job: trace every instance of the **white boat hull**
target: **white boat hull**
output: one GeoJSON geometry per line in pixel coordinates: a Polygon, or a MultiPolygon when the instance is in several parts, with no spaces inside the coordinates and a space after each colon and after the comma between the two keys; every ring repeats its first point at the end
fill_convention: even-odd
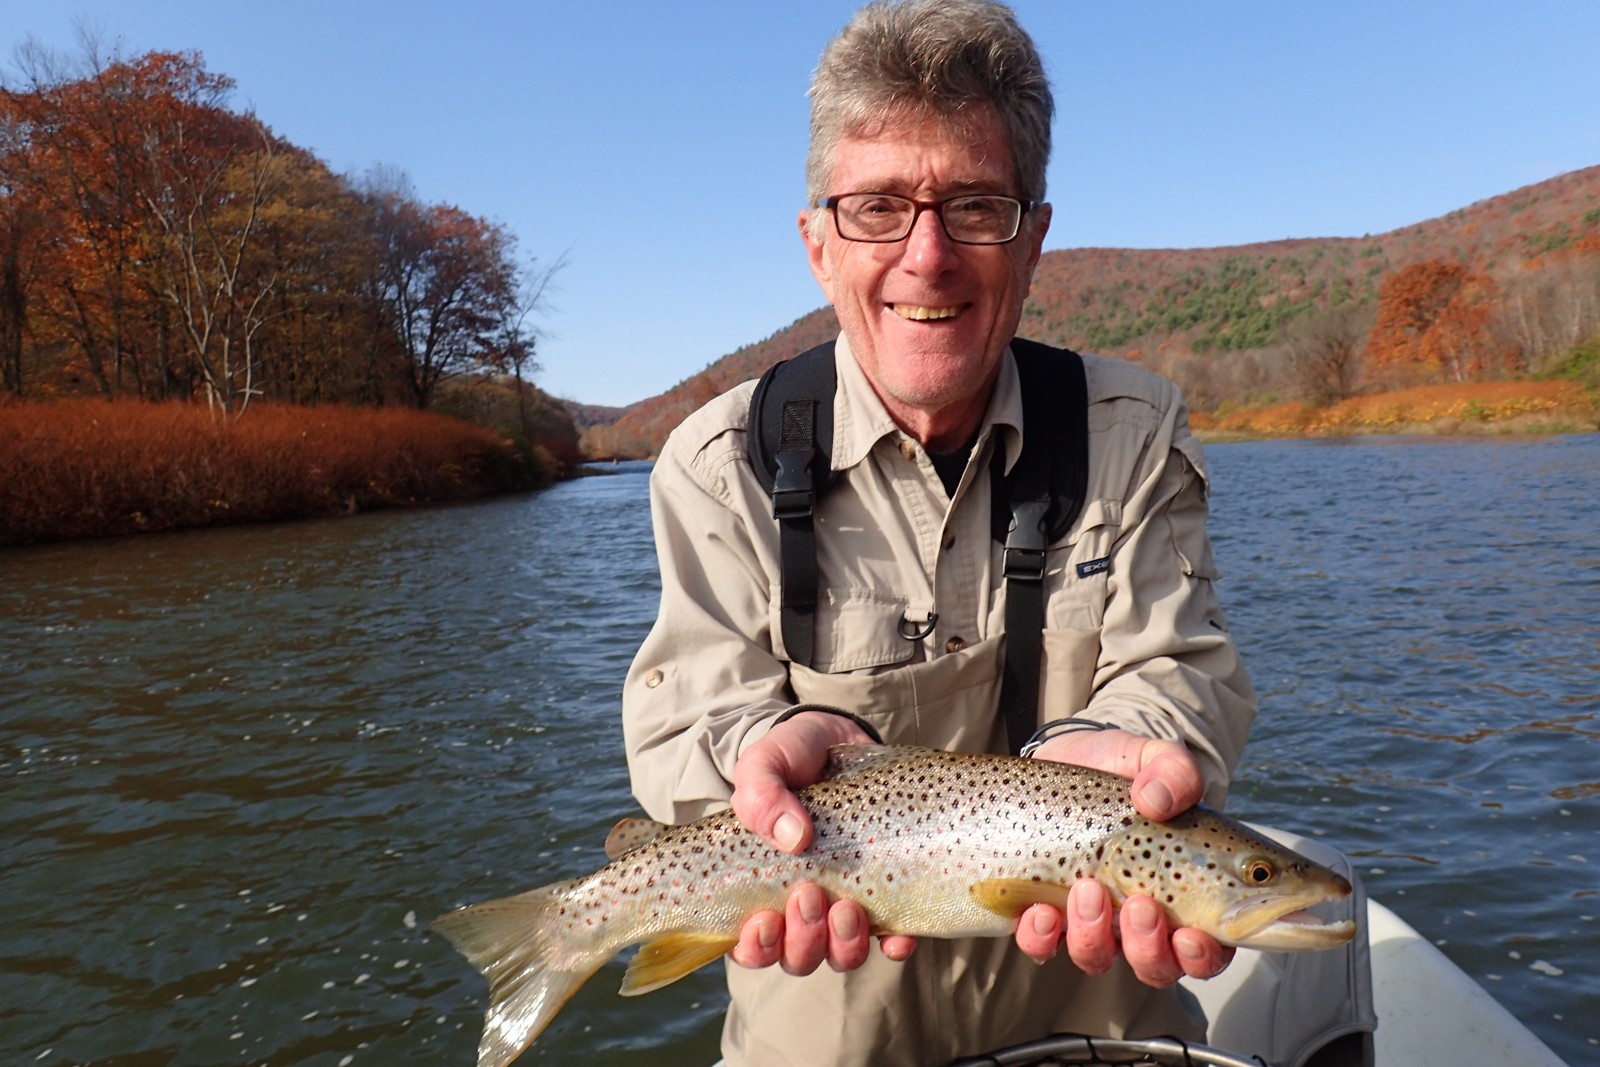
{"type": "Polygon", "coordinates": [[[1563,1061],[1488,993],[1403,920],[1381,904],[1369,901],[1367,912],[1374,986],[1379,1023],[1375,1036],[1378,1067],[1453,1067],[1465,1064],[1500,1064],[1521,1067],[1565,1067],[1563,1061]]]}

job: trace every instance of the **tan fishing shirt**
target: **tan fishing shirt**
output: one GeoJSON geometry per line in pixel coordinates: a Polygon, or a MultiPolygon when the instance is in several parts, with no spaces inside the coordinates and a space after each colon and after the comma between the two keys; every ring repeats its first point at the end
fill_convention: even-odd
{"type": "MultiPolygon", "coordinates": [[[[1013,465],[1025,430],[1015,365],[1008,352],[968,464],[952,500],[923,448],[891,420],[840,337],[832,467],[841,474],[816,514],[820,583],[813,667],[788,663],[780,634],[778,525],[747,460],[744,432],[753,382],[733,389],[691,416],[670,436],[651,478],[651,500],[662,584],[660,612],[625,681],[623,720],[633,791],[652,818],[683,823],[727,804],[735,761],[796,701],[838,705],[873,723],[887,741],[970,751],[1004,751],[1007,739],[998,707],[1005,612],[1001,549],[990,532],[990,453],[1000,447],[1013,465]],[[930,619],[920,640],[902,637],[930,619]]],[[[1207,510],[1203,460],[1173,385],[1131,364],[1087,356],[1090,470],[1086,504],[1070,531],[1048,551],[1040,720],[1073,715],[1188,744],[1206,776],[1208,802],[1220,806],[1254,713],[1254,696],[1213,592],[1216,572],[1204,527],[1207,510]]],[[[1065,1029],[1112,1035],[1192,1031],[1172,991],[1153,995],[1121,965],[1106,977],[1086,978],[1062,954],[1041,969],[1006,940],[924,941],[907,964],[894,964],[875,952],[862,970],[841,975],[824,968],[805,978],[728,966],[732,997],[723,1047],[729,1065],[937,1063],[1065,1029]]]]}

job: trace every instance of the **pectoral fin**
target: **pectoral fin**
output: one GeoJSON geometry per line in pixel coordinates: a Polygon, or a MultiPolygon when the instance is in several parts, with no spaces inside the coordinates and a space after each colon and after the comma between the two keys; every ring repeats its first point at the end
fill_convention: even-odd
{"type": "Polygon", "coordinates": [[[663,936],[642,945],[628,967],[620,992],[626,996],[640,995],[662,987],[723,956],[737,944],[737,938],[721,934],[697,933],[678,933],[663,936]]]}
{"type": "Polygon", "coordinates": [[[1018,918],[1030,905],[1044,903],[1065,911],[1069,887],[1063,884],[1029,879],[987,879],[969,886],[969,893],[981,907],[1007,918],[1018,918]]]}

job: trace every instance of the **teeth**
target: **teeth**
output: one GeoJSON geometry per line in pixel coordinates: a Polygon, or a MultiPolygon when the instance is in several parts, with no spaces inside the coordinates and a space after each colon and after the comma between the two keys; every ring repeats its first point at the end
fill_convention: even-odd
{"type": "Polygon", "coordinates": [[[962,310],[961,306],[941,307],[932,307],[916,305],[898,304],[891,304],[892,309],[903,318],[920,321],[944,319],[956,317],[962,310]]]}

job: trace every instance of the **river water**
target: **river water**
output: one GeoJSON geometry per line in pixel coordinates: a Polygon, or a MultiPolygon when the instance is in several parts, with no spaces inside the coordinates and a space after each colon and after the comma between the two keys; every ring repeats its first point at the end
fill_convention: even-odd
{"type": "MultiPolygon", "coordinates": [[[[644,466],[639,463],[529,496],[465,506],[0,552],[0,1063],[149,1066],[233,1064],[472,1064],[484,999],[482,982],[425,924],[448,908],[594,869],[609,825],[630,810],[617,712],[620,678],[656,607],[644,466]]],[[[1377,439],[1213,445],[1213,532],[1230,618],[1262,695],[1262,711],[1230,802],[1240,816],[1318,835],[1355,856],[1372,892],[1421,930],[1573,1064],[1600,1060],[1600,706],[1600,435],[1530,440],[1377,439]]],[[[582,990],[523,1061],[696,1067],[714,1061],[722,985],[715,967],[641,999],[615,997],[623,965],[613,962],[582,990]]]]}

